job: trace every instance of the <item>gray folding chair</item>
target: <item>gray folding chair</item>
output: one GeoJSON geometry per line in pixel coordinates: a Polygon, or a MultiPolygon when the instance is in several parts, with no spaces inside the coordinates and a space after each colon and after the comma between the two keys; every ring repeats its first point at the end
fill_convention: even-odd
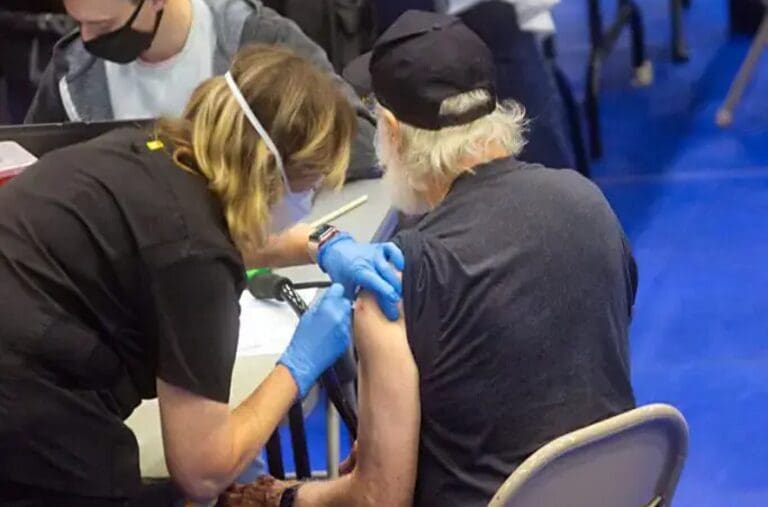
{"type": "Polygon", "coordinates": [[[638,408],[565,435],[544,446],[521,464],[501,487],[487,507],[669,507],[687,454],[688,430],[685,419],[677,409],[669,405],[655,404],[638,408]]]}
{"type": "Polygon", "coordinates": [[[768,0],[763,0],[763,3],[766,7],[766,11],[758,31],[755,36],[746,58],[739,70],[737,75],[732,83],[727,96],[723,104],[718,110],[716,116],[716,122],[718,126],[725,128],[732,124],[734,111],[741,99],[753,75],[768,42],[768,0]]]}

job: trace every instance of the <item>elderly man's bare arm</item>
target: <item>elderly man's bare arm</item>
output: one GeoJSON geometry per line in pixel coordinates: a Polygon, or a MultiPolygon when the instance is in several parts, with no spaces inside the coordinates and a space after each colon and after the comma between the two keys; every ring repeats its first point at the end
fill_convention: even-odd
{"type": "Polygon", "coordinates": [[[335,481],[304,484],[297,494],[296,507],[350,506],[405,507],[411,505],[416,475],[420,421],[420,407],[418,373],[408,342],[403,318],[396,322],[390,322],[381,312],[374,298],[366,294],[358,300],[355,310],[355,341],[360,359],[359,372],[359,420],[358,453],[356,467],[350,474],[335,481]]]}

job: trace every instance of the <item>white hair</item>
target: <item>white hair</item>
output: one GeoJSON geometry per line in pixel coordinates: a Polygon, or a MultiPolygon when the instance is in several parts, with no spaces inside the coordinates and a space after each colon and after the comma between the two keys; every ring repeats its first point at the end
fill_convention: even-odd
{"type": "MultiPolygon", "coordinates": [[[[462,166],[462,160],[482,158],[490,144],[498,145],[512,156],[518,155],[526,144],[525,137],[527,126],[524,108],[514,100],[497,104],[495,111],[468,124],[436,130],[428,130],[417,128],[402,122],[400,124],[400,137],[399,162],[407,174],[410,185],[417,190],[424,190],[429,180],[452,179],[471,168],[462,166]]],[[[476,90],[446,99],[441,105],[440,116],[460,115],[489,102],[492,98],[487,90],[476,90]]]]}

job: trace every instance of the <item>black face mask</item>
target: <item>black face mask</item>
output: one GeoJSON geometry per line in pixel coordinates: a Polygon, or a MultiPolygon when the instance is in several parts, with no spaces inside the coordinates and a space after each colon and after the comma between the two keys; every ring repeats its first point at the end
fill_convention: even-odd
{"type": "Polygon", "coordinates": [[[152,32],[142,32],[131,28],[145,2],[142,0],[127,22],[121,28],[97,37],[84,43],[86,50],[94,56],[120,64],[126,64],[134,61],[151,46],[162,19],[163,11],[159,11],[156,17],[154,28],[152,32]]]}

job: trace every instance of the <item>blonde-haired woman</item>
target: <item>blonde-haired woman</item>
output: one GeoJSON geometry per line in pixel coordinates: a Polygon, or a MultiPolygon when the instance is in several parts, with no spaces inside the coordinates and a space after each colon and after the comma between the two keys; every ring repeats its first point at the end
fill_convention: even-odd
{"type": "Polygon", "coordinates": [[[240,52],[227,75],[210,79],[196,90],[181,119],[159,121],[153,133],[130,128],[50,154],[0,190],[0,503],[14,505],[125,505],[141,489],[136,438],[122,422],[143,399],[159,397],[167,465],[173,479],[189,498],[200,500],[216,497],[253,460],[297,396],[303,396],[321,373],[347,349],[350,340],[351,296],[359,287],[375,292],[384,311],[396,319],[400,285],[390,262],[402,270],[402,254],[392,245],[363,245],[328,226],[315,232],[297,224],[309,211],[313,192],[323,185],[340,185],[348,162],[355,121],[354,112],[330,78],[287,50],[258,46],[240,52]],[[281,266],[309,262],[314,258],[336,283],[300,322],[292,342],[269,377],[233,412],[227,406],[238,333],[238,297],[244,286],[244,266],[281,266]]]}

